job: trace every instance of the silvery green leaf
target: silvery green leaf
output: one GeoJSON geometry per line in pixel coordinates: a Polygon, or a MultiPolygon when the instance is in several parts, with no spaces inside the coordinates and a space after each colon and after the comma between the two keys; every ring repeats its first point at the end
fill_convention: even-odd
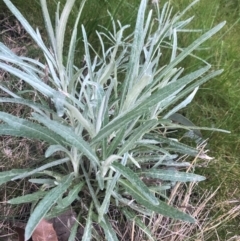
{"type": "Polygon", "coordinates": [[[27,180],[32,183],[39,184],[44,184],[46,186],[55,186],[55,181],[54,179],[40,178],[36,179],[38,178],[35,178],[27,180]]]}
{"type": "Polygon", "coordinates": [[[11,180],[15,180],[20,179],[33,175],[33,174],[38,173],[48,168],[51,168],[55,166],[60,165],[69,161],[71,160],[68,158],[64,158],[62,159],[61,159],[54,161],[51,162],[41,166],[33,170],[29,171],[27,171],[19,175],[18,175],[11,179],[11,180]]]}
{"type": "Polygon", "coordinates": [[[55,90],[50,87],[50,86],[46,84],[39,78],[35,76],[30,74],[23,71],[18,68],[16,68],[7,64],[3,63],[0,62],[0,68],[14,75],[20,79],[24,80],[26,82],[30,85],[35,89],[42,93],[44,95],[48,97],[50,97],[54,96],[55,92],[55,90]]]}
{"type": "Polygon", "coordinates": [[[64,209],[70,206],[72,202],[74,202],[78,197],[79,193],[85,184],[83,181],[79,183],[72,187],[67,196],[61,199],[61,197],[58,201],[58,206],[56,206],[56,208],[63,209],[64,209]]]}
{"type": "MultiPolygon", "coordinates": [[[[180,80],[176,82],[171,83],[164,87],[156,91],[143,102],[139,103],[137,102],[134,107],[130,108],[127,112],[122,113],[115,118],[100,130],[98,134],[93,138],[92,143],[96,143],[105,137],[117,130],[131,121],[135,118],[142,115],[150,109],[153,106],[167,98],[180,88],[190,83],[204,71],[210,67],[206,67],[201,69],[195,72],[194,75],[190,74],[186,76],[180,80]]],[[[172,100],[165,104],[166,107],[175,102],[180,96],[184,96],[198,86],[198,84],[193,84],[181,92],[172,100]]],[[[217,71],[210,74],[201,80],[204,82],[213,77],[221,73],[217,71]]]]}
{"type": "Polygon", "coordinates": [[[69,144],[73,145],[77,148],[85,155],[90,159],[92,163],[95,167],[100,165],[98,157],[96,155],[91,148],[87,142],[82,139],[82,137],[78,136],[73,130],[68,127],[57,122],[52,120],[47,120],[39,115],[33,113],[33,117],[37,120],[45,125],[51,130],[55,132],[64,138],[69,144]]]}
{"type": "Polygon", "coordinates": [[[7,123],[7,126],[6,124],[2,124],[2,128],[0,129],[0,133],[3,134],[11,134],[14,136],[19,136],[46,141],[49,143],[56,144],[60,144],[62,140],[62,138],[58,135],[44,127],[38,124],[12,115],[4,112],[0,112],[0,120],[1,120],[7,123]]]}
{"type": "Polygon", "coordinates": [[[112,167],[117,171],[121,173],[121,175],[128,179],[132,184],[134,188],[141,192],[144,197],[151,203],[156,206],[159,202],[157,198],[152,194],[144,182],[140,179],[138,175],[129,168],[117,162],[113,162],[115,163],[112,163],[112,167]]]}
{"type": "Polygon", "coordinates": [[[57,111],[58,116],[61,117],[64,115],[64,110],[65,96],[64,94],[58,91],[57,90],[54,94],[52,99],[54,104],[57,111]]]}
{"type": "Polygon", "coordinates": [[[124,204],[122,205],[127,206],[141,214],[145,216],[150,217],[153,215],[153,211],[152,211],[141,205],[136,203],[137,202],[133,202],[133,199],[128,199],[123,197],[119,194],[113,191],[112,194],[112,195],[118,202],[124,204]]]}
{"type": "Polygon", "coordinates": [[[126,77],[123,83],[123,88],[121,96],[121,110],[122,108],[128,92],[132,90],[133,84],[134,79],[138,76],[139,70],[139,64],[140,56],[144,43],[144,37],[143,33],[144,27],[145,13],[147,5],[147,1],[146,0],[142,0],[139,7],[134,33],[134,38],[131,49],[130,58],[128,65],[128,67],[126,77]]]}
{"type": "MultiPolygon", "coordinates": [[[[104,214],[106,214],[108,212],[108,208],[110,204],[110,199],[117,182],[121,175],[121,173],[117,171],[113,177],[112,171],[109,172],[111,173],[107,176],[111,178],[109,182],[107,183],[106,192],[104,199],[102,203],[101,207],[99,207],[98,212],[98,219],[100,222],[103,218],[104,214]]],[[[126,165],[128,157],[128,154],[124,154],[123,159],[122,157],[121,163],[124,165],[126,165]]]]}
{"type": "Polygon", "coordinates": [[[159,200],[159,204],[158,205],[154,205],[146,199],[138,189],[136,189],[132,183],[126,180],[119,179],[120,182],[128,192],[137,202],[145,207],[150,210],[168,217],[181,220],[192,223],[195,223],[195,219],[185,213],[182,212],[177,209],[173,208],[173,207],[168,205],[164,202],[159,200]]]}
{"type": "Polygon", "coordinates": [[[122,127],[124,128],[119,129],[117,133],[113,133],[114,135],[109,137],[114,137],[113,138],[113,141],[112,138],[109,139],[110,144],[109,145],[107,152],[107,154],[108,156],[112,154],[117,150],[118,146],[122,145],[123,137],[125,134],[126,127],[122,127]]]}
{"type": "Polygon", "coordinates": [[[49,113],[54,114],[54,111],[49,108],[49,106],[47,106],[40,104],[34,102],[29,100],[17,97],[18,98],[0,98],[0,102],[3,103],[16,103],[28,106],[35,110],[37,112],[43,115],[44,115],[48,116],[47,115],[43,113],[45,112],[49,113]]]}
{"type": "Polygon", "coordinates": [[[83,235],[82,240],[83,241],[91,241],[92,237],[92,215],[93,209],[93,205],[92,202],[88,211],[88,216],[87,221],[85,226],[83,235]]]}
{"type": "Polygon", "coordinates": [[[54,53],[56,53],[56,39],[55,37],[53,28],[50,17],[47,5],[46,0],[41,0],[41,6],[44,18],[45,25],[48,35],[49,38],[51,42],[51,45],[53,49],[54,53]]]}
{"type": "Polygon", "coordinates": [[[110,166],[115,160],[122,159],[122,157],[118,155],[110,155],[106,160],[102,161],[102,167],[101,165],[102,171],[102,177],[103,177],[107,174],[107,170],[108,171],[110,166]]]}
{"type": "MultiPolygon", "coordinates": [[[[71,81],[73,77],[74,63],[75,53],[77,38],[77,34],[78,26],[82,11],[85,4],[86,0],[82,0],[84,1],[81,1],[81,4],[78,11],[78,14],[75,21],[73,29],[69,46],[68,55],[67,61],[66,70],[68,74],[68,77],[71,81]]],[[[71,88],[70,89],[71,91],[71,88]]]]}
{"type": "Polygon", "coordinates": [[[191,104],[191,102],[199,88],[200,87],[196,87],[194,90],[186,99],[176,106],[166,114],[163,118],[165,119],[177,112],[181,109],[186,107],[190,102],[191,104]]]}
{"type": "Polygon", "coordinates": [[[16,204],[29,203],[40,200],[40,199],[44,197],[47,193],[46,191],[39,191],[35,192],[31,194],[29,194],[22,196],[14,198],[11,199],[7,201],[10,204],[16,204]]]}
{"type": "Polygon", "coordinates": [[[67,22],[68,19],[73,6],[75,2],[75,0],[67,0],[65,4],[63,9],[59,20],[57,23],[55,31],[56,31],[56,51],[57,59],[59,70],[60,79],[63,85],[64,83],[65,85],[63,77],[64,78],[65,77],[63,73],[63,52],[64,40],[67,22]]]}
{"type": "Polygon", "coordinates": [[[71,173],[63,179],[61,183],[56,187],[50,190],[38,204],[34,210],[29,218],[28,222],[25,229],[25,240],[28,240],[32,235],[32,234],[37,226],[41,220],[62,195],[64,194],[71,184],[74,177],[75,176],[71,173]]]}
{"type": "Polygon", "coordinates": [[[50,145],[46,151],[45,152],[45,157],[47,158],[49,157],[56,152],[61,151],[65,153],[69,156],[70,159],[72,155],[71,154],[68,150],[68,149],[61,145],[50,145]]]}
{"type": "Polygon", "coordinates": [[[136,141],[138,141],[138,139],[142,139],[141,138],[144,134],[149,132],[150,130],[154,129],[158,122],[157,120],[149,120],[147,121],[134,130],[134,131],[130,136],[128,139],[122,146],[118,152],[118,155],[122,155],[130,150],[136,145],[136,141]]]}
{"type": "Polygon", "coordinates": [[[142,168],[141,167],[135,158],[130,154],[128,157],[131,162],[138,168],[142,168]]]}
{"type": "Polygon", "coordinates": [[[123,106],[123,110],[126,110],[130,108],[130,106],[134,105],[134,104],[139,97],[139,96],[144,88],[149,84],[152,82],[153,76],[149,74],[145,73],[144,74],[134,85],[131,90],[129,90],[125,101],[123,106]]]}
{"type": "Polygon", "coordinates": [[[202,176],[192,173],[180,172],[176,170],[172,170],[156,169],[148,169],[150,170],[145,170],[138,173],[139,175],[147,177],[154,178],[167,181],[172,181],[189,182],[197,182],[205,180],[206,178],[202,176]]]}
{"type": "Polygon", "coordinates": [[[29,171],[29,169],[12,169],[12,170],[1,172],[0,173],[0,185],[1,185],[9,181],[12,181],[10,180],[14,177],[22,174],[29,171]]]}
{"type": "Polygon", "coordinates": [[[3,0],[9,9],[13,14],[20,22],[24,28],[31,36],[38,45],[48,57],[50,60],[51,58],[52,63],[55,63],[55,61],[52,55],[48,49],[45,45],[42,40],[37,34],[28,22],[19,11],[12,3],[10,0],[3,0]]]}

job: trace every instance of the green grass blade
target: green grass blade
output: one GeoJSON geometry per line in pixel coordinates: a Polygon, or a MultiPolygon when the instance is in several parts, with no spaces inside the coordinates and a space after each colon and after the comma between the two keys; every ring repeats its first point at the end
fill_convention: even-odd
{"type": "Polygon", "coordinates": [[[30,216],[27,224],[25,230],[25,240],[29,240],[32,235],[32,234],[37,226],[41,220],[62,195],[64,194],[71,184],[73,179],[73,174],[70,174],[56,187],[50,190],[47,194],[38,204],[31,215],[30,216]]]}
{"type": "Polygon", "coordinates": [[[158,198],[155,197],[150,191],[143,181],[129,168],[117,162],[113,162],[115,163],[112,163],[112,167],[116,170],[122,175],[130,181],[135,189],[142,193],[142,194],[148,201],[154,205],[156,205],[159,203],[158,198]]]}

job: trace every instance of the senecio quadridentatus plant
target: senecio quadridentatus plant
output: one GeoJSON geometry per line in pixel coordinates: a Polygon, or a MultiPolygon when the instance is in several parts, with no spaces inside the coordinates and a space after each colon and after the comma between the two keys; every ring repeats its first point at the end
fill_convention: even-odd
{"type": "MultiPolygon", "coordinates": [[[[148,8],[147,0],[141,0],[134,29],[130,35],[125,36],[125,30],[131,26],[123,26],[110,15],[112,30],[104,28],[102,32],[95,31],[99,41],[100,51],[95,50],[89,43],[85,27],[79,23],[86,0],[82,0],[70,38],[67,56],[64,56],[65,40],[68,19],[76,0],[67,0],[60,13],[60,2],[56,9],[55,25],[53,25],[49,14],[46,0],[40,0],[46,29],[50,44],[45,44],[39,30],[32,27],[10,0],[3,0],[41,50],[44,61],[17,55],[0,42],[0,68],[28,84],[29,88],[35,90],[38,97],[34,101],[8,89],[2,84],[0,88],[10,97],[0,99],[1,103],[9,102],[25,105],[31,108],[31,117],[21,118],[5,112],[0,112],[1,125],[0,134],[36,139],[49,145],[45,153],[46,161],[42,165],[27,169],[15,169],[0,173],[0,183],[26,178],[40,187],[38,192],[9,200],[8,203],[17,204],[27,202],[33,202],[33,209],[25,230],[25,240],[28,240],[41,219],[56,215],[69,208],[74,201],[80,202],[87,213],[83,240],[90,240],[93,221],[97,222],[103,229],[107,240],[118,240],[108,218],[108,211],[111,204],[128,218],[137,214],[150,215],[156,213],[189,222],[195,222],[194,218],[169,205],[163,200],[162,195],[174,182],[193,182],[205,180],[202,176],[178,170],[178,166],[188,167],[190,164],[186,162],[179,162],[177,156],[184,155],[201,158],[209,158],[205,152],[169,137],[166,130],[173,129],[186,129],[188,134],[200,138],[199,129],[177,112],[191,102],[200,85],[222,73],[222,70],[212,70],[210,64],[199,58],[201,62],[198,69],[186,74],[180,64],[187,56],[197,57],[193,53],[199,46],[222,28],[226,22],[221,23],[203,34],[185,49],[178,46],[178,36],[180,32],[190,32],[195,30],[185,28],[193,18],[182,20],[184,13],[199,1],[193,1],[184,11],[173,15],[171,5],[167,3],[160,7],[156,2],[154,10],[148,8]],[[77,67],[80,58],[75,49],[81,45],[84,52],[84,66],[77,67]],[[145,180],[159,180],[155,186],[145,180]],[[164,56],[166,48],[172,53],[164,56]],[[56,153],[61,153],[62,158],[58,159],[56,153]]],[[[76,226],[72,231],[72,238],[76,232],[76,226]]],[[[149,237],[148,229],[143,229],[149,237]]]]}

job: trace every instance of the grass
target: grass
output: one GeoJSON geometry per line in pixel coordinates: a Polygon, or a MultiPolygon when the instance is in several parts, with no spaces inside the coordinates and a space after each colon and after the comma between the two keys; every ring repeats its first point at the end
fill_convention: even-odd
{"type": "MultiPolygon", "coordinates": [[[[207,29],[223,20],[227,20],[227,26],[215,37],[207,43],[208,50],[198,50],[197,54],[213,63],[216,69],[223,68],[226,70],[221,76],[216,79],[211,81],[203,86],[190,106],[183,111],[185,115],[197,125],[202,126],[212,126],[229,130],[233,133],[229,135],[219,133],[203,132],[204,137],[209,137],[209,142],[210,156],[214,156],[215,160],[211,162],[206,168],[199,168],[197,172],[207,176],[207,181],[203,182],[197,190],[204,190],[208,189],[213,192],[221,185],[211,203],[218,203],[217,207],[211,208],[207,205],[206,207],[215,220],[228,212],[232,206],[239,205],[238,201],[240,194],[239,186],[240,174],[239,151],[240,139],[239,135],[240,131],[239,123],[240,103],[239,95],[240,85],[240,48],[239,44],[240,40],[238,19],[240,18],[240,1],[215,0],[211,1],[203,0],[191,11],[196,17],[194,24],[195,28],[207,29]]],[[[92,1],[92,5],[86,10],[84,19],[88,19],[88,23],[87,28],[90,29],[88,33],[90,38],[94,38],[94,32],[92,31],[99,22],[104,25],[104,21],[108,21],[107,18],[106,9],[112,10],[116,1],[92,1]],[[94,15],[89,21],[89,12],[91,13],[94,6],[97,12],[101,10],[100,18],[97,21],[94,15]]],[[[222,227],[222,231],[218,231],[219,240],[226,240],[235,236],[240,235],[239,220],[238,216],[232,221],[222,227]]],[[[10,169],[15,164],[17,156],[20,165],[24,165],[23,161],[29,159],[23,153],[19,151],[22,147],[16,148],[17,144],[12,144],[16,147],[14,154],[9,154],[6,142],[8,140],[2,140],[3,147],[5,154],[10,159],[5,159],[4,163],[8,163],[10,169]],[[22,159],[19,153],[23,155],[22,159]]],[[[18,0],[17,4],[29,17],[29,19],[41,19],[39,18],[34,18],[39,12],[37,5],[31,4],[24,4],[23,1],[18,0]]],[[[120,7],[125,11],[119,11],[116,7],[116,16],[123,20],[123,16],[133,16],[136,5],[123,2],[126,4],[120,7]]],[[[184,0],[180,0],[171,2],[178,9],[183,9],[190,1],[184,0]]],[[[191,42],[194,36],[185,33],[179,41],[186,42],[191,42]]],[[[190,70],[197,62],[190,64],[186,62],[186,69],[190,70]]],[[[37,25],[41,26],[41,21],[38,22],[29,20],[37,25]]],[[[216,237],[208,240],[217,240],[216,237]]],[[[30,145],[31,150],[31,142],[25,145],[30,145]]]]}
{"type": "MultiPolygon", "coordinates": [[[[240,120],[240,101],[239,97],[240,81],[240,49],[239,45],[240,37],[239,35],[240,27],[239,23],[240,19],[240,1],[206,1],[202,0],[197,8],[192,9],[197,19],[194,26],[208,28],[222,20],[226,20],[227,24],[220,34],[214,37],[209,46],[208,51],[201,51],[200,54],[203,58],[211,58],[211,62],[218,68],[224,68],[224,73],[219,77],[205,84],[197,94],[195,100],[184,111],[187,117],[193,121],[196,125],[213,126],[219,128],[230,130],[231,134],[228,135],[215,132],[205,132],[204,136],[209,138],[209,143],[210,155],[215,157],[214,161],[210,162],[207,168],[199,168],[198,172],[207,177],[207,181],[201,184],[201,188],[214,190],[221,185],[214,199],[220,203],[218,208],[213,210],[212,213],[218,212],[218,215],[225,213],[232,207],[239,204],[240,188],[239,190],[240,170],[239,154],[240,136],[240,130],[239,126],[240,120]]],[[[220,240],[229,238],[232,234],[240,235],[239,217],[237,217],[227,225],[222,227],[221,236],[220,240]]],[[[178,1],[179,7],[189,1],[178,1]]],[[[187,37],[186,41],[191,40],[187,37]]]]}

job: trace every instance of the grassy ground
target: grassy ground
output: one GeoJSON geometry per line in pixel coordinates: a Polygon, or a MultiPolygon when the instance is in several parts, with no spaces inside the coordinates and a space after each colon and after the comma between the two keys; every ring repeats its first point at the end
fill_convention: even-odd
{"type": "MultiPolygon", "coordinates": [[[[196,54],[209,61],[217,69],[224,68],[224,73],[219,77],[204,85],[200,90],[191,105],[184,110],[184,114],[197,125],[202,126],[210,126],[230,130],[231,134],[203,132],[204,137],[209,139],[209,144],[210,154],[216,158],[205,168],[199,168],[199,172],[207,177],[207,181],[203,182],[200,187],[202,191],[208,189],[214,191],[221,185],[215,197],[215,201],[221,204],[215,209],[212,209],[210,217],[216,217],[228,211],[233,205],[237,205],[239,201],[240,191],[239,187],[240,173],[240,164],[238,151],[240,143],[240,100],[239,96],[240,84],[240,37],[239,33],[240,29],[239,21],[240,15],[240,0],[203,0],[190,11],[189,15],[196,15],[192,27],[207,30],[211,27],[224,20],[227,20],[227,24],[221,32],[205,45],[206,49],[199,50],[196,54]]],[[[118,19],[124,19],[125,23],[132,22],[136,11],[137,1],[130,1],[133,3],[128,3],[128,1],[118,1],[94,0],[87,4],[83,16],[83,21],[88,31],[88,35],[90,39],[94,40],[94,32],[97,25],[100,24],[106,26],[109,24],[106,10],[109,9],[118,19]],[[97,18],[95,13],[99,13],[97,18]]],[[[36,1],[28,0],[16,0],[13,1],[28,18],[33,23],[37,26],[41,26],[42,24],[40,9],[36,1]]],[[[236,235],[240,235],[239,216],[234,220],[224,226],[221,232],[219,230],[220,240],[226,240],[236,235]]],[[[181,0],[175,1],[171,0],[176,9],[183,9],[191,0],[181,0]]],[[[195,39],[195,35],[184,34],[179,41],[183,43],[190,43],[195,39]]],[[[190,71],[197,62],[185,63],[185,68],[190,71]]],[[[24,160],[30,158],[22,153],[21,158],[24,166],[24,160]]],[[[14,163],[16,156],[12,156],[7,162],[14,163]]],[[[21,148],[15,150],[19,160],[18,152],[21,148]]],[[[4,5],[1,1],[0,10],[4,5]]],[[[50,1],[53,6],[55,1],[50,1]]],[[[31,149],[31,143],[27,143],[31,149]]],[[[81,2],[78,0],[77,5],[81,2]]],[[[218,240],[214,238],[211,240],[218,240]]]]}
{"type": "MultiPolygon", "coordinates": [[[[204,85],[199,91],[195,99],[188,108],[184,111],[187,117],[193,121],[196,125],[203,126],[210,126],[230,130],[231,134],[205,132],[204,136],[209,138],[209,144],[210,154],[216,158],[210,163],[207,168],[199,169],[199,172],[207,177],[207,181],[201,184],[201,188],[215,190],[220,184],[221,186],[216,195],[215,200],[222,203],[218,209],[214,210],[213,214],[226,212],[230,206],[239,204],[240,188],[239,190],[240,170],[239,150],[240,140],[240,130],[239,126],[240,120],[240,100],[239,96],[240,82],[240,46],[239,48],[240,36],[239,34],[240,28],[239,22],[240,18],[240,0],[233,1],[219,0],[208,1],[202,0],[192,11],[196,17],[194,26],[207,29],[217,23],[226,19],[227,23],[223,30],[208,43],[209,49],[199,53],[203,58],[208,59],[216,69],[223,68],[225,71],[221,76],[204,85]]],[[[231,222],[222,229],[220,241],[232,235],[240,235],[239,216],[235,220],[231,222]]],[[[181,0],[176,4],[181,8],[187,1],[181,0]]],[[[188,37],[185,41],[190,41],[188,37]]],[[[192,66],[186,65],[187,68],[192,66]]]]}

